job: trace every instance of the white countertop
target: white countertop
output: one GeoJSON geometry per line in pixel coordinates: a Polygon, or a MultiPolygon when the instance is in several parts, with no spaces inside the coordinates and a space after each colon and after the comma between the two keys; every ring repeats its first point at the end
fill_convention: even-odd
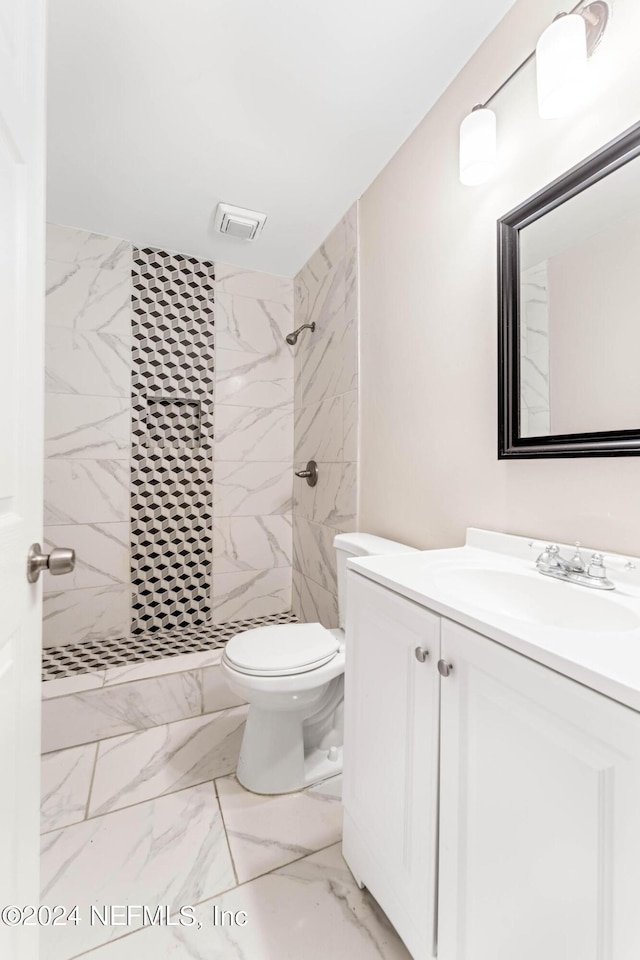
{"type": "MultiPolygon", "coordinates": [[[[612,632],[602,629],[579,630],[553,624],[542,625],[510,615],[504,608],[485,609],[465,598],[464,590],[452,591],[443,572],[458,567],[510,571],[541,579],[550,584],[552,589],[602,596],[632,611],[640,619],[640,559],[605,553],[608,575],[616,584],[616,591],[599,591],[542,576],[535,568],[535,560],[545,545],[540,541],[486,531],[469,529],[465,547],[390,556],[353,559],[348,562],[348,568],[443,616],[457,622],[605,695],[640,712],[640,627],[612,632]]],[[[559,544],[564,556],[569,557],[573,548],[559,544]]],[[[587,556],[594,548],[584,548],[587,556]]]]}

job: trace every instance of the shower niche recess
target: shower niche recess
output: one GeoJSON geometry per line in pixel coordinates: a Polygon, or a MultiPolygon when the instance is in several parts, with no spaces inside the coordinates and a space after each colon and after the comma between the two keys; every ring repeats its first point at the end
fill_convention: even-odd
{"type": "Polygon", "coordinates": [[[196,398],[183,398],[172,396],[148,396],[147,401],[147,413],[146,417],[147,433],[147,448],[158,447],[168,449],[198,449],[202,442],[202,416],[201,401],[196,398]]]}

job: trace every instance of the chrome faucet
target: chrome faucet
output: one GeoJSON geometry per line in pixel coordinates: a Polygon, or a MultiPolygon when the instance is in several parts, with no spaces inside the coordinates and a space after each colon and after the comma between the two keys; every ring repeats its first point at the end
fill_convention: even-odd
{"type": "Polygon", "coordinates": [[[580,552],[581,542],[576,542],[575,554],[568,560],[562,557],[558,545],[548,545],[536,560],[536,569],[544,575],[592,588],[610,590],[615,589],[615,584],[608,578],[602,554],[597,552],[593,554],[587,565],[580,552]]]}

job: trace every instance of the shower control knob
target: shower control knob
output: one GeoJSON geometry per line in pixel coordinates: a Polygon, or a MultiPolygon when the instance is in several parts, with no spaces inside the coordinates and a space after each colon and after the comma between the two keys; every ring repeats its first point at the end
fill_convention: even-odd
{"type": "Polygon", "coordinates": [[[54,576],[66,574],[73,572],[76,559],[74,550],[69,548],[54,548],[50,554],[44,554],[40,543],[33,543],[29,551],[27,565],[27,578],[30,583],[36,583],[42,571],[47,570],[54,576]]]}
{"type": "Polygon", "coordinates": [[[306,469],[298,471],[295,471],[295,475],[299,478],[306,479],[309,486],[313,487],[317,484],[318,478],[318,472],[317,463],[311,459],[307,464],[306,469]]]}
{"type": "Polygon", "coordinates": [[[424,663],[427,659],[429,655],[429,651],[424,648],[420,647],[416,647],[414,652],[416,658],[420,663],[424,663]]]}

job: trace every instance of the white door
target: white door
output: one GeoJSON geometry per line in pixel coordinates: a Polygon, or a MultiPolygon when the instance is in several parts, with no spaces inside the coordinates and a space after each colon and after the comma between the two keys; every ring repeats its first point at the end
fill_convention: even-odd
{"type": "Polygon", "coordinates": [[[441,767],[439,929],[439,960],[638,960],[640,948],[640,715],[459,625],[442,620],[442,659],[453,667],[441,686],[441,767]]]}
{"type": "Polygon", "coordinates": [[[439,675],[437,671],[440,621],[436,615],[351,571],[348,575],[345,693],[344,827],[343,854],[357,880],[370,889],[416,960],[426,960],[434,955],[435,888],[437,819],[439,675]]]}
{"type": "MultiPolygon", "coordinates": [[[[42,0],[1,0],[0,11],[0,906],[38,903],[41,586],[27,583],[26,568],[29,546],[42,538],[43,407],[44,199],[44,68],[45,64],[44,5],[42,0]]],[[[37,928],[14,928],[0,922],[0,956],[9,960],[38,960],[37,928]]]]}

